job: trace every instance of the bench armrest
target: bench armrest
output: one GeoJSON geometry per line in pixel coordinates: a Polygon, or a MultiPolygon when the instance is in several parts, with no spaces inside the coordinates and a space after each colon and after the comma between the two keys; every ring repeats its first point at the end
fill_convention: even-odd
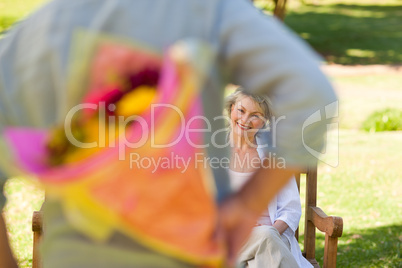
{"type": "Polygon", "coordinates": [[[32,221],[32,230],[33,232],[37,232],[42,233],[42,224],[43,226],[42,217],[42,213],[39,211],[35,211],[33,212],[32,221]]]}
{"type": "Polygon", "coordinates": [[[343,219],[340,217],[332,216],[328,216],[318,207],[313,207],[311,205],[308,209],[308,214],[307,216],[309,221],[310,221],[322,232],[326,233],[328,236],[333,237],[340,237],[342,236],[343,228],[343,219]]]}

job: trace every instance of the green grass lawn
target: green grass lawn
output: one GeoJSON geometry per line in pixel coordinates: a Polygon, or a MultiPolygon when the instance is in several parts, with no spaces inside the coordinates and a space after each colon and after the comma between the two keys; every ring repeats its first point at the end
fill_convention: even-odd
{"type": "MultiPolygon", "coordinates": [[[[289,1],[288,12],[284,22],[309,43],[330,63],[345,64],[402,64],[402,2],[398,0],[366,1],[360,0],[324,0],[310,1],[303,5],[299,3],[303,1],[289,1]]],[[[268,9],[273,5],[268,5],[268,9]]]]}
{"type": "Polygon", "coordinates": [[[364,120],[373,112],[387,107],[402,109],[402,77],[401,73],[396,73],[394,74],[362,75],[352,75],[336,77],[332,77],[331,79],[337,90],[341,98],[340,107],[340,127],[346,129],[360,129],[364,120]]]}
{"type": "MultiPolygon", "coordinates": [[[[393,132],[385,132],[372,134],[351,130],[341,130],[339,139],[340,149],[340,165],[336,168],[330,168],[322,165],[319,170],[318,195],[318,205],[324,208],[329,213],[342,216],[344,220],[344,235],[339,241],[339,250],[338,263],[339,267],[400,267],[402,263],[401,255],[402,225],[402,171],[398,163],[402,157],[402,133],[393,132]]],[[[319,245],[323,246],[324,238],[321,236],[319,245]]],[[[322,258],[322,246],[318,254],[322,258]]]]}
{"type": "Polygon", "coordinates": [[[21,178],[14,178],[7,181],[5,188],[5,193],[7,197],[8,201],[4,211],[10,239],[13,250],[21,268],[27,268],[32,266],[32,245],[33,241],[32,226],[32,214],[34,210],[39,210],[44,199],[44,195],[42,191],[32,184],[21,178]]]}
{"type": "MultiPolygon", "coordinates": [[[[318,191],[317,204],[329,215],[342,216],[344,223],[343,235],[338,242],[338,252],[337,263],[338,267],[401,267],[402,263],[402,174],[399,163],[402,158],[402,132],[367,133],[355,130],[341,129],[339,139],[340,153],[339,166],[335,168],[321,163],[318,172],[318,191]]],[[[322,265],[323,257],[325,236],[317,231],[316,252],[317,259],[322,265]]],[[[304,229],[304,215],[302,216],[300,231],[304,229]]],[[[302,180],[301,189],[304,189],[306,183],[302,180]]],[[[304,199],[304,191],[302,191],[302,204],[304,199]]]]}

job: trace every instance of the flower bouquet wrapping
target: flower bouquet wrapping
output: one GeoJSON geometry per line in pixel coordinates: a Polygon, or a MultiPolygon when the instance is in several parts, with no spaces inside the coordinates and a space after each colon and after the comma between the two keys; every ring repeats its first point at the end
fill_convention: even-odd
{"type": "Polygon", "coordinates": [[[197,120],[203,113],[200,98],[200,91],[212,54],[206,45],[194,40],[183,40],[168,48],[163,56],[147,47],[110,37],[80,32],[76,37],[70,53],[70,64],[68,80],[68,102],[64,121],[49,129],[37,129],[9,127],[4,130],[3,139],[7,153],[1,165],[13,174],[24,174],[35,178],[46,190],[47,198],[60,201],[67,219],[80,231],[98,242],[106,241],[114,231],[119,231],[152,249],[201,266],[221,266],[223,258],[223,248],[221,243],[213,239],[217,217],[212,174],[207,165],[197,164],[197,155],[202,155],[205,150],[193,145],[203,143],[202,131],[191,131],[183,126],[188,122],[192,129],[203,128],[203,120],[197,120]],[[177,160],[187,163],[184,168],[177,160]]]}

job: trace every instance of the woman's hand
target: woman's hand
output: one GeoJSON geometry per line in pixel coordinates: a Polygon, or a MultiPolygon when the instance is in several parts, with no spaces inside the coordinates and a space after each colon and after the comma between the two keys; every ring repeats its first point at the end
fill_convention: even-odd
{"type": "Polygon", "coordinates": [[[281,220],[277,220],[273,225],[273,227],[277,229],[280,235],[282,235],[285,230],[289,227],[287,223],[281,220]]]}

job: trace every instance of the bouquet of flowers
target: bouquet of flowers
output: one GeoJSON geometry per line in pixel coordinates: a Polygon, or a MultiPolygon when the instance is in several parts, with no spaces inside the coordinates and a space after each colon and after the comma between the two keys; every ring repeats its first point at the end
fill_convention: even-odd
{"type": "MultiPolygon", "coordinates": [[[[70,68],[68,80],[68,109],[64,122],[50,129],[35,129],[11,127],[5,129],[3,136],[8,152],[8,163],[2,163],[10,172],[34,176],[45,189],[48,197],[60,201],[67,218],[78,230],[97,241],[105,241],[116,230],[153,249],[194,264],[216,267],[222,265],[223,255],[222,243],[212,239],[216,227],[217,213],[211,172],[206,165],[197,165],[195,155],[205,151],[190,144],[203,141],[202,132],[183,130],[183,120],[189,120],[203,114],[200,98],[200,89],[207,71],[211,52],[205,44],[195,40],[183,40],[168,48],[163,55],[143,46],[114,38],[81,32],[76,37],[70,56],[70,68]],[[172,151],[188,163],[185,171],[172,163],[156,166],[144,165],[158,159],[168,159],[172,151]],[[133,155],[145,163],[140,165],[138,160],[133,166],[133,155]]],[[[192,120],[192,128],[202,127],[202,120],[192,120]]]]}

